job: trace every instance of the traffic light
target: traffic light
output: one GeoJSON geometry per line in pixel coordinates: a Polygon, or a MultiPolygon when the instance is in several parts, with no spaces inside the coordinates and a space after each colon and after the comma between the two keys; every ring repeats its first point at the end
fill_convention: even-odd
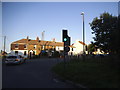
{"type": "Polygon", "coordinates": [[[67,40],[68,35],[67,34],[67,30],[63,30],[63,35],[62,33],[63,37],[62,35],[63,39],[63,42],[66,42],[67,40]]]}
{"type": "Polygon", "coordinates": [[[70,51],[70,47],[64,47],[65,52],[69,52],[70,51]]]}
{"type": "Polygon", "coordinates": [[[65,45],[70,46],[70,37],[68,35],[67,40],[65,43],[65,45]]]}
{"type": "Polygon", "coordinates": [[[64,47],[64,51],[67,52],[71,51],[70,50],[70,46],[69,48],[70,44],[70,38],[67,34],[67,30],[63,30],[63,35],[62,33],[63,37],[64,47]]]}
{"type": "Polygon", "coordinates": [[[62,33],[63,37],[62,35],[63,39],[63,41],[65,45],[66,46],[70,46],[70,38],[67,34],[67,30],[63,30],[63,35],[62,33]]]}

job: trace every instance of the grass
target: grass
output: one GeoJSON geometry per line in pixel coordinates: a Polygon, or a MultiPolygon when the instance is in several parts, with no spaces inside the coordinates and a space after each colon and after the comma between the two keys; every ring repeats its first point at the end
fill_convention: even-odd
{"type": "Polygon", "coordinates": [[[82,84],[82,85],[87,87],[90,88],[119,88],[119,69],[118,71],[119,67],[118,62],[115,62],[120,60],[114,60],[113,62],[113,58],[88,58],[86,59],[85,60],[85,61],[80,60],[82,59],[73,59],[66,63],[65,68],[64,66],[64,62],[62,62],[53,67],[52,70],[57,74],[65,79],[72,81],[76,83],[82,84]]]}

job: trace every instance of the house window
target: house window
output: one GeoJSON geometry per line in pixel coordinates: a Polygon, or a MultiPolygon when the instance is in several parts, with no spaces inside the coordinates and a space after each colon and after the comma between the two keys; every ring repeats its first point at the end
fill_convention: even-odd
{"type": "Polygon", "coordinates": [[[15,51],[15,55],[18,55],[18,51],[15,51]]]}
{"type": "Polygon", "coordinates": [[[73,47],[72,50],[73,52],[73,47]]]}
{"type": "Polygon", "coordinates": [[[26,51],[24,51],[24,55],[26,55],[26,51]]]}
{"type": "Polygon", "coordinates": [[[18,44],[17,45],[16,43],[15,48],[18,49],[18,44]]]}
{"type": "Polygon", "coordinates": [[[27,48],[27,45],[24,45],[24,48],[27,48]]]}
{"type": "Polygon", "coordinates": [[[36,49],[36,45],[34,45],[34,49],[36,49]]]}

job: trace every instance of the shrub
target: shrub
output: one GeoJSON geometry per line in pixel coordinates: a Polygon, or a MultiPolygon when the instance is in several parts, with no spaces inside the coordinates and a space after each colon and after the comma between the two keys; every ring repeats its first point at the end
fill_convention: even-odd
{"type": "Polygon", "coordinates": [[[60,57],[60,53],[57,51],[56,50],[53,54],[53,57],[60,57]]]}

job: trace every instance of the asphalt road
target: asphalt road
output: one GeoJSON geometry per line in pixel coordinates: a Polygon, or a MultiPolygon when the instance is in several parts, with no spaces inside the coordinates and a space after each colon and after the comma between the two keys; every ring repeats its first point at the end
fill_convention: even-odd
{"type": "Polygon", "coordinates": [[[62,61],[61,59],[57,59],[47,58],[45,59],[34,59],[26,60],[26,63],[24,63],[20,65],[12,65],[6,66],[3,62],[2,68],[3,66],[2,79],[2,88],[73,88],[75,87],[67,83],[61,81],[56,78],[55,77],[51,71],[52,66],[53,66],[58,63],[62,61]]]}

